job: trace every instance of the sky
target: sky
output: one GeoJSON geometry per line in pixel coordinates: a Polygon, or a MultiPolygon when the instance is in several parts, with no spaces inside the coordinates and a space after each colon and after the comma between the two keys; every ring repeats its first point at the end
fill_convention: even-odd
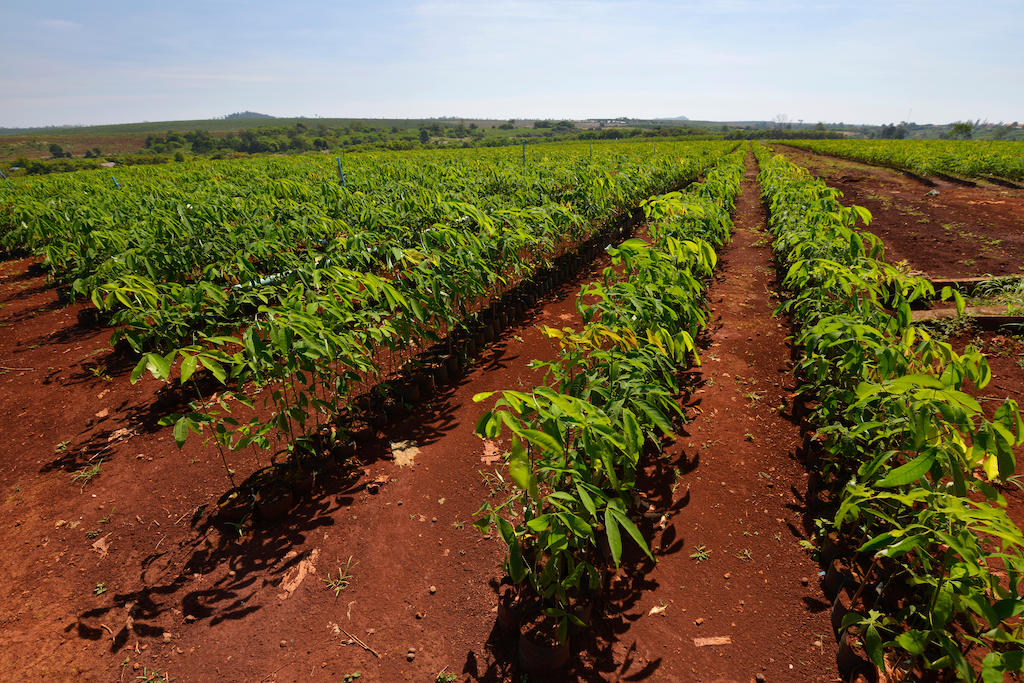
{"type": "Polygon", "coordinates": [[[1024,121],[1024,3],[1020,0],[945,1],[897,0],[851,2],[779,0],[638,0],[441,0],[364,2],[227,0],[157,2],[4,0],[0,30],[0,127],[206,119],[248,109],[277,116],[413,118],[444,116],[495,118],[687,117],[702,120],[769,120],[781,115],[792,121],[866,123],[898,122],[945,123],[957,120],[1024,121]]]}

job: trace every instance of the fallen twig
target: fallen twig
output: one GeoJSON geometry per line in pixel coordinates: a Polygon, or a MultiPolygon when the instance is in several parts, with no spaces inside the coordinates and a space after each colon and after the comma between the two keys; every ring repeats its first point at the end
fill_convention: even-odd
{"type": "Polygon", "coordinates": [[[359,645],[365,650],[369,652],[379,659],[381,659],[381,655],[371,648],[358,638],[354,636],[345,630],[341,629],[343,633],[344,633],[349,637],[351,641],[359,645]]]}

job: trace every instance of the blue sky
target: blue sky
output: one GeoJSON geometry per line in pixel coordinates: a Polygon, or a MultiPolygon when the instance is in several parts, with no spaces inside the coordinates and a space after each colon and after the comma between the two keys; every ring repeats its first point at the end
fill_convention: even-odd
{"type": "Polygon", "coordinates": [[[5,0],[0,28],[0,126],[86,124],[207,118],[247,109],[282,116],[557,118],[686,116],[712,120],[766,120],[781,114],[792,120],[879,123],[894,121],[943,122],[965,119],[1024,120],[1024,1],[1010,0],[971,3],[917,0],[847,2],[780,0],[669,1],[549,0],[426,0],[419,2],[274,2],[225,0],[162,2],[5,0]]]}

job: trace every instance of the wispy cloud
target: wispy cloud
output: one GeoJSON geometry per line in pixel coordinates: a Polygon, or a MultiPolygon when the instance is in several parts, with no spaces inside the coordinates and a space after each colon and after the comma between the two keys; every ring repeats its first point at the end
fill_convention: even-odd
{"type": "Polygon", "coordinates": [[[81,24],[73,21],[62,19],[42,19],[37,22],[37,25],[45,29],[57,31],[71,31],[81,29],[81,24]]]}

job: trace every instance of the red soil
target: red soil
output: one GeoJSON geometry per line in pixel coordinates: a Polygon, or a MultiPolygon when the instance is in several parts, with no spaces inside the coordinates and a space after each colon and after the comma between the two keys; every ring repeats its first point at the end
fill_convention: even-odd
{"type": "Polygon", "coordinates": [[[865,206],[874,214],[869,230],[884,241],[888,262],[905,261],[913,268],[931,276],[942,277],[1021,274],[1024,270],[1024,191],[983,184],[973,188],[937,179],[933,189],[918,180],[893,170],[813,153],[782,145],[773,146],[794,162],[843,192],[845,202],[865,206]]]}

